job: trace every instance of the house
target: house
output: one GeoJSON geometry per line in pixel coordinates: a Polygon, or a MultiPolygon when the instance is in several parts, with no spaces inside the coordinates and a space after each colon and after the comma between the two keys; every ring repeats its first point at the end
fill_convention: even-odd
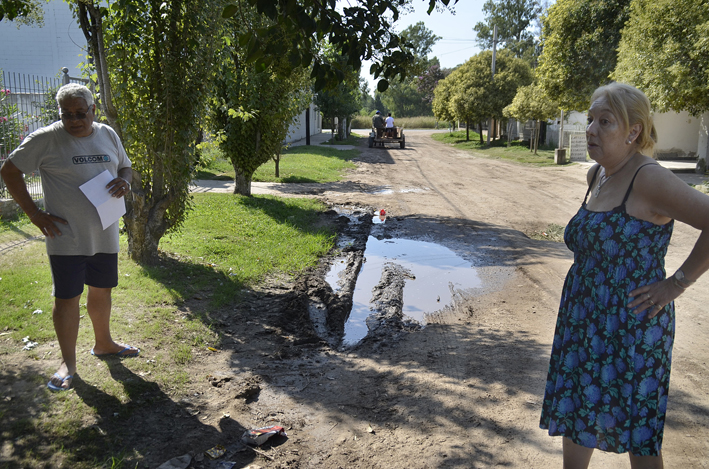
{"type": "MultiPolygon", "coordinates": [[[[0,41],[3,46],[0,50],[0,69],[7,73],[33,77],[61,78],[63,75],[61,71],[64,67],[68,68],[68,75],[74,77],[82,77],[82,65],[87,53],[86,40],[67,3],[62,0],[52,0],[47,3],[41,3],[44,9],[44,27],[20,25],[13,22],[0,21],[0,41]]],[[[322,132],[322,118],[316,107],[311,103],[309,111],[303,111],[294,124],[291,124],[286,142],[290,142],[306,138],[306,113],[310,116],[309,128],[311,136],[322,132]]]]}
{"type": "MultiPolygon", "coordinates": [[[[656,158],[666,160],[697,159],[706,162],[709,151],[709,141],[707,132],[709,125],[709,112],[698,118],[686,112],[666,112],[654,114],[654,122],[657,133],[657,143],[654,152],[656,158]]],[[[564,117],[563,129],[565,141],[564,146],[568,146],[568,134],[572,132],[585,132],[586,120],[586,113],[573,111],[564,117]]],[[[547,129],[546,144],[558,146],[560,125],[560,119],[548,125],[547,129]]]]}

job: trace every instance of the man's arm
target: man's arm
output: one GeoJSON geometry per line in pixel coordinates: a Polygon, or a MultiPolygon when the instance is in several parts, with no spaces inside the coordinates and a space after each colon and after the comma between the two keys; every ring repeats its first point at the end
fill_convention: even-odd
{"type": "Polygon", "coordinates": [[[60,236],[61,232],[54,222],[68,224],[65,220],[50,214],[42,210],[36,205],[28,191],[22,172],[14,164],[11,160],[6,160],[0,169],[0,173],[10,194],[13,198],[27,215],[32,223],[36,225],[44,234],[52,239],[55,235],[60,236]]]}

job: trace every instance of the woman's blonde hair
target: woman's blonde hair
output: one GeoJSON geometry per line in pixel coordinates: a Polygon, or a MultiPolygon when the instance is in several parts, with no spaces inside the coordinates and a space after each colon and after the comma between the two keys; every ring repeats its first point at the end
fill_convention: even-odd
{"type": "Polygon", "coordinates": [[[654,126],[651,105],[649,100],[643,92],[636,88],[627,84],[614,82],[596,89],[591,98],[591,103],[602,97],[604,97],[613,114],[624,124],[626,129],[630,129],[631,125],[640,124],[642,129],[635,141],[638,145],[641,152],[651,155],[654,146],[657,142],[657,134],[654,126]]]}

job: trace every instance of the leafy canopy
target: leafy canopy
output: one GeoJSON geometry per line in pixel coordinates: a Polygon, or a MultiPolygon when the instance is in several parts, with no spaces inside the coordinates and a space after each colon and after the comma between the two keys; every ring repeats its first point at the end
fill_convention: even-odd
{"type": "MultiPolygon", "coordinates": [[[[353,70],[359,70],[364,60],[373,61],[370,72],[375,78],[382,78],[378,84],[379,91],[384,91],[389,85],[389,80],[397,76],[406,77],[407,67],[414,58],[413,52],[402,46],[400,37],[392,31],[392,26],[398,19],[400,11],[406,8],[410,0],[351,0],[341,7],[336,0],[242,0],[225,6],[223,16],[227,18],[240,15],[246,5],[255,7],[257,11],[273,21],[271,25],[241,33],[238,39],[240,46],[246,49],[246,60],[267,64],[276,58],[263,45],[275,36],[284,33],[277,50],[282,51],[286,50],[290,66],[306,68],[312,66],[311,76],[315,81],[314,87],[317,92],[329,85],[334,86],[345,77],[346,69],[337,64],[330,63],[319,53],[319,45],[325,39],[347,59],[344,65],[353,70]]],[[[451,0],[429,0],[429,13],[440,4],[448,6],[451,0]]]]}
{"type": "Polygon", "coordinates": [[[483,121],[491,117],[499,119],[503,116],[503,109],[513,101],[519,87],[532,83],[532,70],[527,62],[513,56],[509,50],[502,50],[497,53],[495,75],[493,80],[491,71],[492,59],[492,51],[484,51],[471,58],[464,64],[457,68],[445,79],[439,82],[439,87],[445,83],[444,90],[440,94],[436,88],[434,103],[434,110],[438,112],[436,116],[445,120],[451,115],[457,120],[470,123],[483,121]],[[444,111],[443,106],[448,106],[444,111]]]}
{"type": "Polygon", "coordinates": [[[531,63],[536,58],[534,35],[530,28],[538,17],[541,10],[538,0],[486,0],[483,9],[486,21],[477,23],[473,29],[477,34],[477,44],[484,49],[493,49],[494,24],[498,27],[497,40],[501,47],[508,49],[518,58],[524,58],[531,63]]]}
{"type": "Polygon", "coordinates": [[[540,83],[549,96],[555,97],[563,109],[583,110],[589,107],[589,99],[596,88],[609,82],[611,72],[615,69],[617,60],[617,48],[620,41],[622,29],[629,17],[630,7],[630,0],[557,0],[555,4],[550,6],[542,20],[542,51],[536,73],[540,83]]]}
{"type": "Polygon", "coordinates": [[[624,29],[618,53],[618,65],[612,76],[615,80],[631,83],[645,92],[658,111],[687,111],[696,116],[709,111],[709,0],[632,0],[630,19],[624,29]]]}

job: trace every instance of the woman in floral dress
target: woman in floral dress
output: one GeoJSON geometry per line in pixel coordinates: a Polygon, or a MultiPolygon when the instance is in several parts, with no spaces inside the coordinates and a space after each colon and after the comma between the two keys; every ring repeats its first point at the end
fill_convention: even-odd
{"type": "Polygon", "coordinates": [[[649,101],[643,93],[632,86],[615,83],[597,89],[591,99],[586,133],[588,153],[596,163],[587,175],[589,187],[583,204],[566,228],[565,242],[574,253],[574,262],[566,277],[555,332],[540,424],[551,435],[563,436],[564,469],[587,468],[594,449],[629,454],[632,468],[663,468],[661,449],[668,394],[675,321],[673,301],[709,268],[709,197],[690,187],[649,157],[656,140],[649,101]],[[675,274],[668,277],[665,272],[664,261],[675,218],[702,231],[692,252],[675,274]]]}

